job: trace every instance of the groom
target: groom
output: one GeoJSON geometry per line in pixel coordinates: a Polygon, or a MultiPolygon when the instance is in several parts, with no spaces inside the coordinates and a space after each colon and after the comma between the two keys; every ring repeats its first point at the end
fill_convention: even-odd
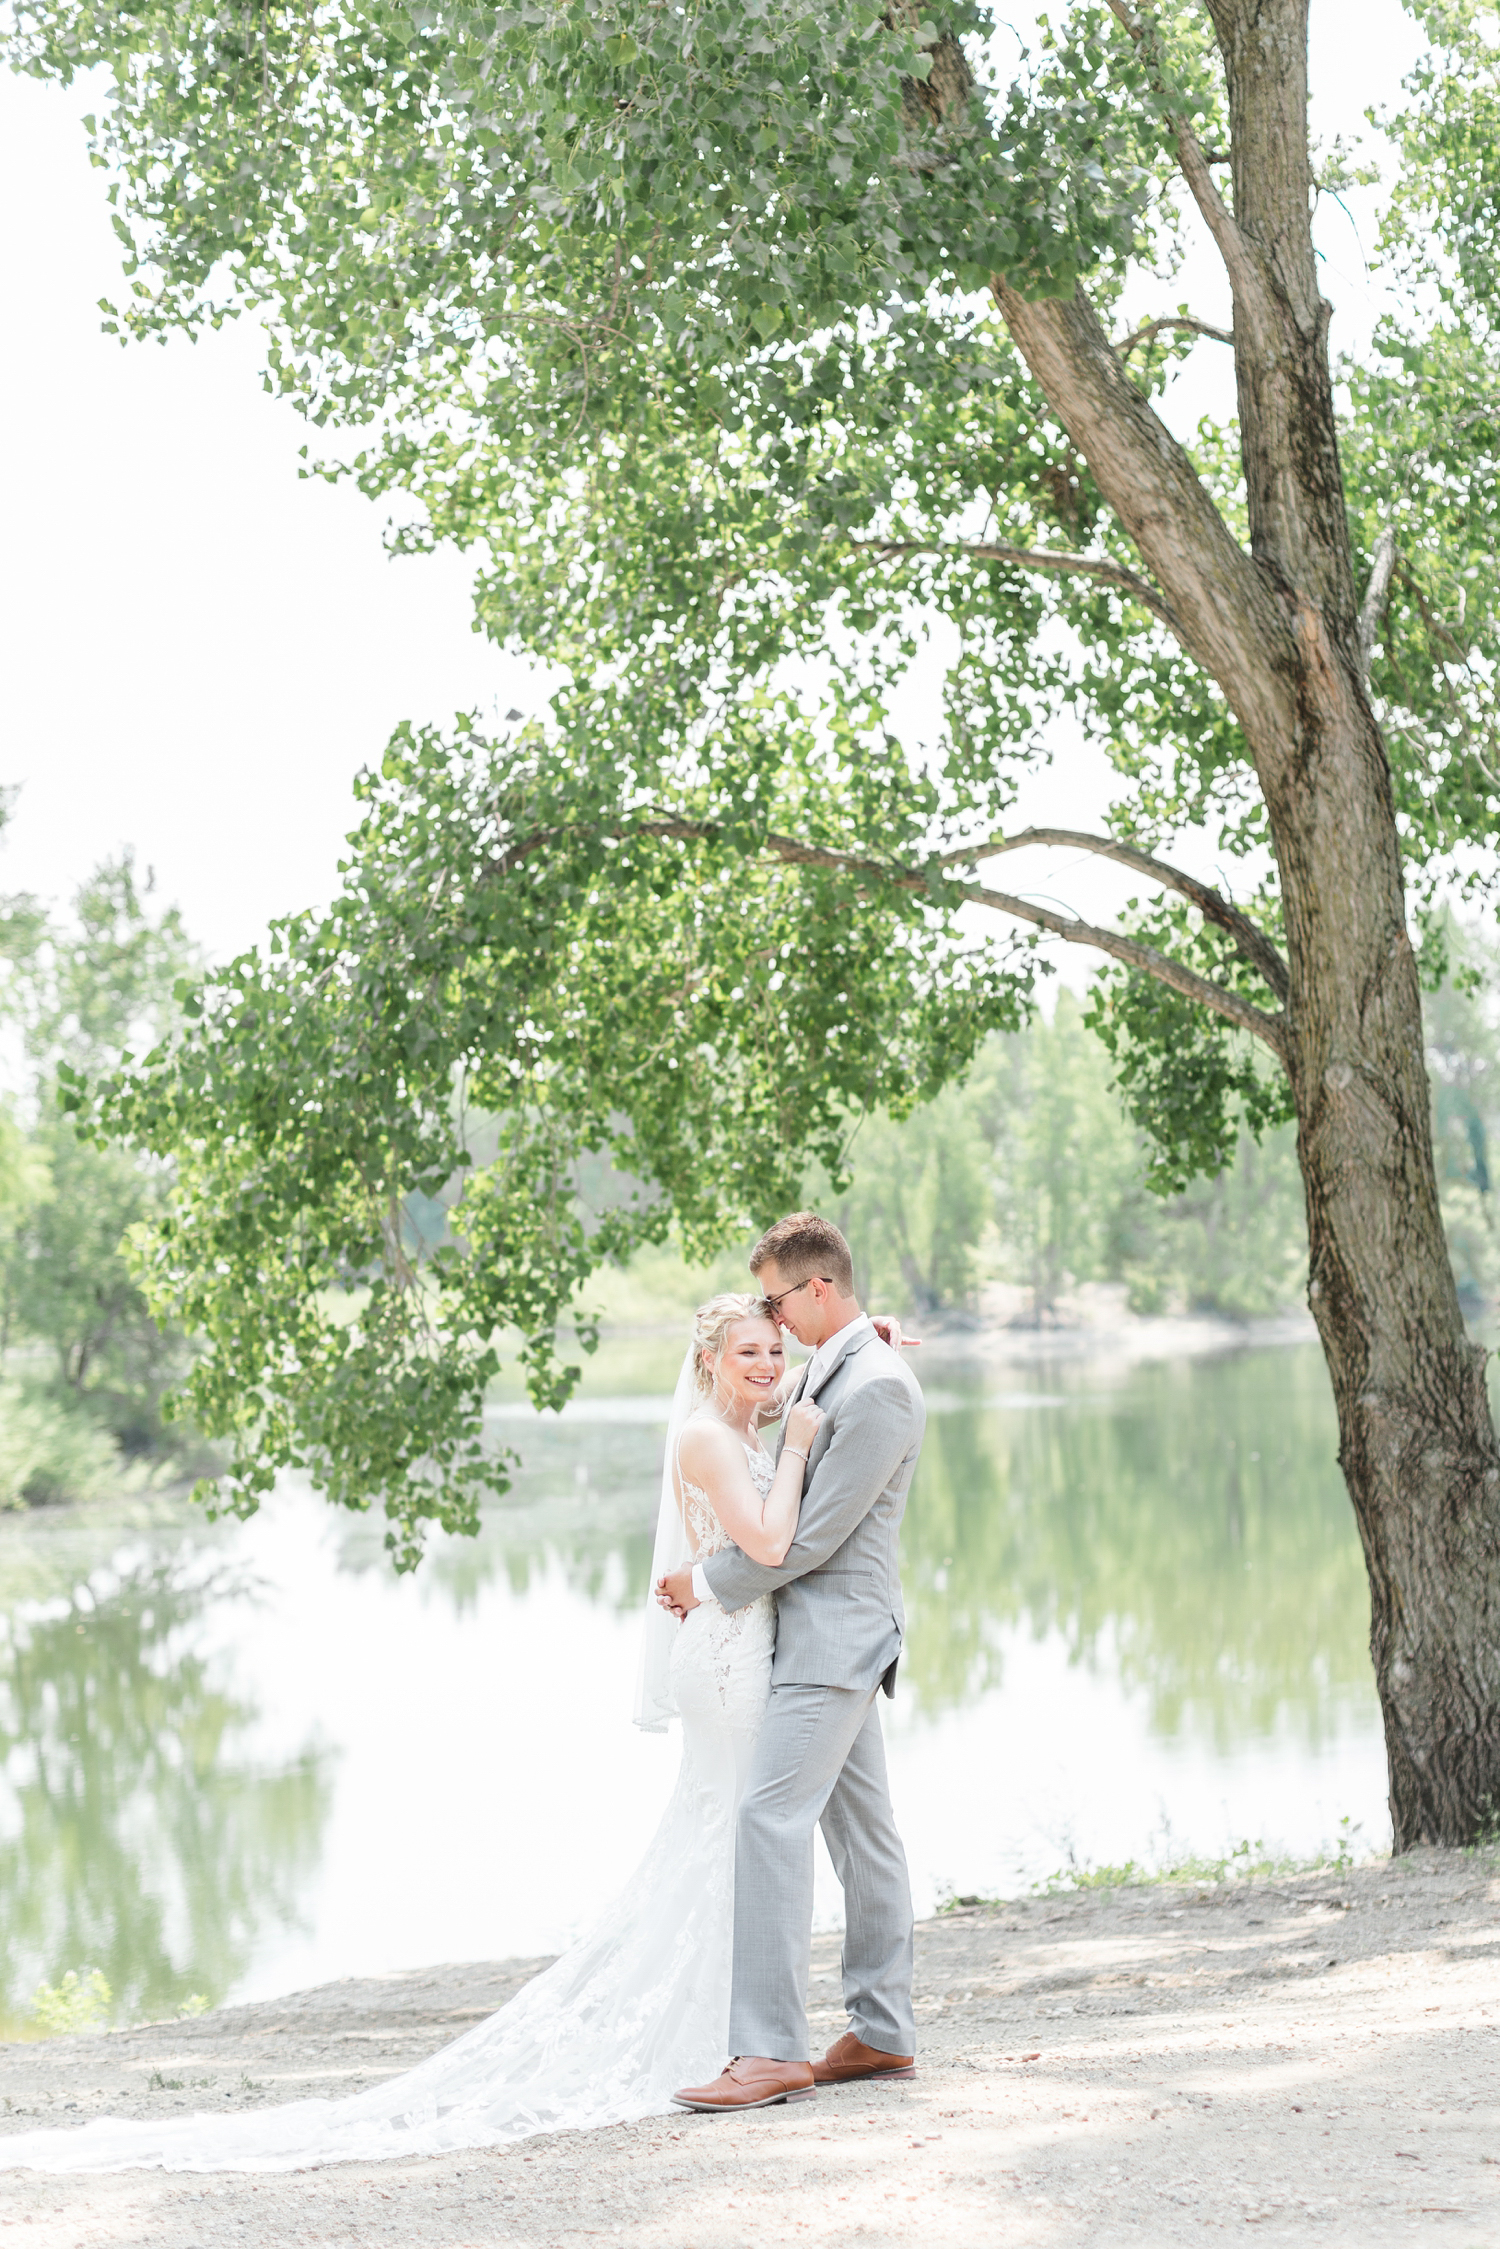
{"type": "Polygon", "coordinates": [[[915,2073],[911,1996],[913,1922],[905,1855],[893,1821],[876,1696],[891,1695],[903,1637],[898,1531],[926,1425],[922,1391],[898,1354],[882,1343],[856,1301],[849,1248],[838,1228],[809,1211],[780,1220],[756,1245],[749,1264],[778,1322],[814,1354],[791,1398],[817,1402],[825,1415],[810,1448],[797,1534],[780,1567],[761,1566],[732,1546],[662,1581],[662,1598],[682,1614],[711,1594],[730,1613],[774,1591],[778,1626],[769,1702],[737,1821],[730,2053],[736,2057],[716,2081],[673,2096],[685,2108],[729,2111],[810,2097],[816,2085],[915,2073]],[[805,2001],[810,1956],[815,1827],[820,1823],[845,1897],[844,1994],[852,2026],[819,2063],[810,2063],[805,2001]]]}

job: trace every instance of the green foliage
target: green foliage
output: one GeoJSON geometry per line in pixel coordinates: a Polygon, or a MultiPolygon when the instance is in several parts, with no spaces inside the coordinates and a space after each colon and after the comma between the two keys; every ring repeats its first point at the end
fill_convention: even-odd
{"type": "Polygon", "coordinates": [[[99,1149],[81,1140],[70,1121],[45,1111],[33,1135],[32,1149],[46,1161],[50,1190],[18,1232],[4,1279],[16,1336],[44,1343],[54,1356],[57,1383],[106,1427],[128,1455],[153,1453],[167,1441],[160,1410],[164,1391],[182,1374],[188,1356],[180,1329],[157,1326],[129,1269],[124,1248],[131,1229],[148,1221],[160,1203],[164,1180],[123,1149],[99,1149]]]}
{"type": "Polygon", "coordinates": [[[66,1971],[58,1985],[39,1984],[31,2004],[32,2016],[42,2036],[73,2034],[102,2026],[108,2019],[113,1997],[109,1983],[98,1969],[66,1971]]]}
{"type": "Polygon", "coordinates": [[[35,1135],[27,1134],[7,1108],[0,1107],[0,1355],[6,1349],[16,1326],[19,1306],[30,1261],[28,1253],[32,1229],[51,1192],[51,1173],[46,1151],[35,1135]]]}
{"type": "MultiPolygon", "coordinates": [[[[1198,1312],[1245,1320],[1300,1303],[1307,1283],[1304,1202],[1292,1123],[1262,1121],[1262,1137],[1231,1121],[1215,1148],[1219,1167],[1174,1189],[1164,1175],[1163,1146],[1119,1100],[1119,1076],[1089,1028],[1119,998],[1121,983],[1110,979],[1083,1004],[1061,991],[1052,1018],[988,1040],[964,1080],[899,1124],[883,1116],[867,1121],[850,1149],[851,1183],[842,1198],[824,1200],[852,1241],[863,1300],[914,1312],[972,1306],[987,1279],[1020,1284],[1030,1292],[1030,1317],[1044,1323],[1081,1283],[1124,1282],[1132,1309],[1145,1313],[1198,1312]]],[[[1500,945],[1482,929],[1444,916],[1434,927],[1448,971],[1425,1005],[1434,1142],[1445,1229],[1460,1289],[1475,1314],[1500,1295],[1500,1224],[1494,1208],[1500,1116],[1500,945]]],[[[1281,1095],[1280,1081],[1266,1073],[1251,1088],[1268,1104],[1281,1095]]],[[[1202,1029],[1204,1017],[1189,1012],[1185,1030],[1202,1029]]]]}
{"type": "Polygon", "coordinates": [[[1307,1260],[1304,1189],[1297,1161],[1294,1129],[1287,1124],[1259,1142],[1243,1131],[1232,1163],[1211,1179],[1197,1178],[1179,1195],[1164,1199],[1154,1190],[1144,1161],[1142,1187],[1122,1214],[1118,1274],[1127,1284],[1132,1307],[1142,1313],[1194,1312],[1244,1320],[1280,1313],[1305,1303],[1307,1260]]]}
{"type": "Polygon", "coordinates": [[[201,965],[201,956],[187,935],[178,908],[155,909],[150,901],[154,876],[141,883],[130,852],[102,864],[80,888],[72,903],[72,926],[61,928],[44,919],[34,922],[25,964],[12,978],[10,1012],[19,1021],[28,1055],[42,1071],[55,1071],[61,1063],[86,1072],[112,1066],[133,1049],[155,1044],[176,1019],[175,986],[201,965]]]}
{"type": "MultiPolygon", "coordinates": [[[[850,1149],[851,1179],[843,1196],[814,1196],[845,1233],[854,1254],[856,1285],[863,1302],[882,1306],[898,1304],[922,1312],[970,1302],[979,1276],[981,1248],[990,1219],[993,1194],[990,1177],[992,1149],[973,1083],[950,1087],[899,1124],[884,1114],[865,1120],[850,1149]]],[[[984,1072],[989,1051],[985,1049],[977,1069],[984,1072]]]]}
{"type": "Polygon", "coordinates": [[[1065,1291],[1081,1282],[1121,1278],[1131,1207],[1140,1202],[1141,1146],[1123,1117],[1098,1043],[1088,1037],[1078,1004],[1070,993],[1062,993],[1051,1023],[994,1050],[991,1081],[975,1088],[993,1118],[998,1271],[1031,1290],[1031,1317],[1049,1319],[1065,1291]]]}
{"type": "Polygon", "coordinates": [[[1433,1139],[1443,1218],[1460,1293],[1473,1311],[1500,1295],[1500,1238],[1495,1209],[1495,1151],[1500,1143],[1500,1033],[1495,1014],[1500,995],[1500,945],[1482,928],[1462,929],[1448,916],[1437,926],[1448,973],[1426,1002],[1427,1062],[1433,1097],[1433,1139]]]}
{"type": "MultiPolygon", "coordinates": [[[[1295,1117],[1290,1088],[1278,1067],[1268,1065],[1256,1042],[1172,987],[1140,972],[1104,971],[1093,982],[1088,1020],[1113,1060],[1115,1081],[1130,1113],[1152,1146],[1148,1183],[1159,1195],[1181,1193],[1195,1177],[1216,1177],[1228,1163],[1244,1131],[1256,1138],[1295,1117]]],[[[1133,928],[1162,950],[1189,961],[1223,986],[1258,998],[1256,978],[1217,931],[1201,926],[1181,902],[1161,904],[1143,913],[1132,900],[1128,910],[1133,928]]]]}
{"type": "Polygon", "coordinates": [[[0,1508],[99,1498],[120,1487],[119,1453],[107,1430],[47,1388],[11,1382],[0,1386],[0,1508]]]}
{"type": "Polygon", "coordinates": [[[1412,8],[1433,44],[1405,85],[1409,102],[1382,118],[1399,156],[1381,239],[1381,258],[1399,305],[1380,325],[1369,361],[1339,363],[1350,409],[1341,442],[1355,551],[1368,570],[1381,532],[1395,536],[1396,560],[1390,600],[1380,625],[1371,680],[1393,763],[1405,849],[1420,895],[1429,901],[1445,884],[1488,895],[1493,888],[1489,866],[1462,847],[1481,841],[1492,852],[1500,782],[1500,729],[1495,687],[1500,643],[1500,576],[1494,527],[1500,500],[1500,364],[1496,355],[1500,277],[1493,224],[1500,176],[1496,155],[1500,84],[1491,13],[1482,8],[1421,0],[1412,8]]]}
{"type": "MultiPolygon", "coordinates": [[[[1266,1881],[1322,1873],[1344,1874],[1355,1862],[1354,1838],[1359,1826],[1347,1814],[1341,1818],[1334,1846],[1302,1859],[1268,1850],[1260,1839],[1244,1838],[1219,1858],[1194,1853],[1167,1857],[1161,1865],[1148,1866],[1132,1860],[1116,1864],[1096,1864],[1069,1856],[1068,1864],[1032,1886],[1035,1893],[1053,1897],[1081,1891],[1162,1885],[1205,1887],[1240,1881],[1266,1881]]],[[[939,1909],[949,1911],[966,1901],[956,1900],[939,1909]]]]}
{"type": "Polygon", "coordinates": [[[108,1462],[172,1451],[175,1439],[162,1422],[162,1396],[184,1371],[188,1353],[181,1329],[155,1321],[126,1261],[125,1238],[159,1211],[168,1182],[160,1165],[118,1148],[100,1148],[84,1140],[58,1107],[59,1079],[113,1065],[135,1045],[155,1043],[174,1016],[173,986],[198,962],[175,911],[155,912],[128,858],[101,867],[77,894],[71,928],[34,915],[3,994],[5,1011],[18,1028],[30,1071],[25,1095],[30,1127],[0,1111],[0,1351],[18,1349],[27,1365],[25,1390],[8,1398],[0,1427],[0,1484],[6,1500],[97,1496],[107,1481],[108,1462]],[[52,1361],[52,1395],[35,1380],[39,1352],[52,1361]]]}
{"type": "Polygon", "coordinates": [[[116,81],[95,138],[96,158],[118,173],[117,222],[138,278],[126,316],[143,333],[264,301],[285,341],[286,380],[318,383],[303,354],[339,364],[325,394],[370,400],[467,354],[476,331],[538,352],[533,380],[566,411],[583,370],[576,336],[527,337],[527,313],[583,314],[607,377],[662,342],[735,353],[792,323],[820,326],[849,308],[946,284],[977,288],[1002,264],[1039,291],[1066,291],[1083,266],[1134,247],[1149,197],[1150,88],[1105,8],[1086,8],[1059,38],[1038,90],[1013,89],[998,137],[962,111],[939,143],[920,90],[955,42],[988,28],[972,4],[948,13],[944,34],[911,9],[885,13],[864,0],[832,14],[804,0],[757,0],[741,10],[702,0],[676,11],[562,0],[510,10],[358,4],[310,20],[285,8],[242,19],[203,5],[122,12],[19,0],[11,52],[17,66],[60,77],[103,63],[116,81]]]}
{"type": "MultiPolygon", "coordinates": [[[[1168,0],[1134,39],[1109,6],[1078,0],[1002,81],[990,11],[962,0],[939,21],[874,3],[562,0],[485,11],[458,0],[227,11],[204,0],[12,0],[8,59],[45,77],[97,70],[104,97],[91,130],[129,264],[120,332],[154,337],[255,310],[267,333],[269,380],[319,424],[363,428],[362,450],[317,468],[400,500],[397,548],[473,550],[481,627],[550,668],[546,713],[514,735],[399,733],[370,778],[335,908],[290,922],[192,998],[189,1026],[101,1085],[98,1061],[64,1056],[57,1071],[84,1140],[114,1136],[172,1170],[171,1196],[134,1225],[133,1278],[160,1324],[204,1337],[187,1392],[197,1422],[235,1447],[227,1504],[244,1512],[292,1464],[349,1507],[385,1506],[398,1563],[415,1560],[426,1520],[467,1531],[508,1470],[481,1425],[502,1332],[514,1331],[538,1403],[568,1394],[552,1330],[591,1272],[669,1237],[698,1259],[798,1195],[816,1166],[843,1195],[851,1133],[873,1180],[893,1159],[883,1128],[960,1075],[988,1035],[1024,1021],[1036,966],[958,923],[960,854],[997,830],[1065,713],[1105,748],[1121,780],[1111,831],[1150,844],[1197,829],[1232,863],[1266,844],[1266,816],[1233,714],[1141,599],[1090,572],[1138,559],[984,294],[996,273],[1033,298],[1085,286],[1106,320],[1134,281],[1160,297],[1179,261],[1178,124],[1222,148],[1231,127],[1205,12],[1168,0]],[[939,626],[955,651],[922,741],[898,746],[885,725],[892,696],[939,626]],[[603,1154],[641,1191],[601,1214],[575,1190],[603,1154]],[[1071,567],[1019,568],[1014,549],[1071,567]]],[[[1351,538],[1366,571],[1392,528],[1399,558],[1373,670],[1410,866],[1429,902],[1455,862],[1483,889],[1500,839],[1500,756],[1491,747],[1496,645],[1493,50],[1467,10],[1430,8],[1434,58],[1413,81],[1385,247],[1405,308],[1341,385],[1351,538]]],[[[1280,1131],[1286,1089],[1177,993],[1135,975],[1107,980],[1091,1009],[1164,1196],[1221,1178],[1239,1141],[1280,1131]]],[[[900,1196],[895,1269],[927,1300],[972,1288],[978,1149],[935,1112],[919,1190],[900,1196]]],[[[1099,1257],[1097,1217],[1053,1162],[1026,1254],[1039,1280],[1099,1257]]],[[[1265,1006],[1273,996],[1191,911],[1136,916],[1169,955],[1265,1006]]],[[[1232,533],[1245,532],[1237,432],[1206,423],[1195,460],[1232,533]]],[[[1188,346],[1180,334],[1129,356],[1130,379],[1155,391],[1188,346]]],[[[1252,914],[1275,937],[1280,903],[1268,885],[1252,914]]]]}
{"type": "Polygon", "coordinates": [[[1306,1242],[1301,1183],[1289,1128],[1277,1127],[1260,1144],[1245,1130],[1232,1138],[1221,1170],[1173,1195],[1159,1192],[1159,1151],[1123,1111],[1106,1054],[1088,1029],[1089,1011],[1063,990],[1051,1018],[987,1041],[964,1081],[899,1123],[885,1116],[868,1119],[850,1148],[851,1183],[843,1196],[820,1198],[851,1240],[862,1301],[919,1313],[973,1306],[990,1279],[1023,1286],[1028,1293],[1027,1318],[1046,1325],[1079,1285],[1123,1282],[1134,1310],[1157,1313],[1189,1311],[1244,1318],[1280,1311],[1301,1300],[1306,1284],[1306,1242]]]}
{"type": "Polygon", "coordinates": [[[743,839],[775,813],[774,796],[742,798],[711,766],[690,797],[703,838],[665,834],[624,773],[580,779],[570,753],[535,735],[516,745],[403,734],[361,788],[367,808],[347,889],[328,915],[278,925],[269,958],[248,954],[186,1002],[194,1033],[113,1079],[94,1108],[79,1073],[63,1073],[74,1111],[175,1163],[177,1198],[157,1225],[136,1235],[135,1269],[151,1304],[204,1342],[186,1383],[194,1420],[237,1446],[230,1505],[248,1512],[281,1466],[305,1466],[341,1505],[384,1504],[398,1561],[414,1562],[426,1520],[472,1529],[479,1492],[506,1488],[508,1469],[481,1426],[500,1330],[518,1330],[534,1401],[561,1403],[577,1376],[554,1359],[553,1327],[589,1272],[677,1229],[690,1254],[702,1254],[792,1200],[811,1160],[842,1176],[850,1115],[882,1104],[901,1112],[962,1067],[988,1029],[1020,1021],[1032,986],[1026,950],[1013,962],[962,946],[943,911],[837,856],[874,826],[904,840],[920,815],[892,762],[871,755],[859,769],[860,830],[835,789],[853,760],[781,710],[803,821],[829,850],[829,864],[785,869],[747,859],[743,839]],[[630,1200],[590,1213],[574,1191],[580,1164],[602,1149],[641,1185],[630,1200]],[[447,1231],[432,1241],[412,1221],[416,1196],[447,1205],[447,1231]]]}
{"type": "MultiPolygon", "coordinates": [[[[1136,1861],[1101,1865],[1069,1857],[1067,1865],[1033,1886],[1033,1891],[1046,1897],[1098,1889],[1132,1888],[1157,1884],[1206,1887],[1237,1881],[1275,1880],[1321,1873],[1344,1874],[1357,1862],[1356,1839],[1361,1825],[1346,1814],[1342,1816],[1332,1845],[1303,1860],[1269,1850],[1260,1839],[1244,1838],[1219,1858],[1199,1854],[1167,1855],[1161,1864],[1149,1867],[1136,1861]]],[[[950,1899],[938,1911],[949,1912],[967,1905],[1000,1904],[1000,1900],[950,1899]]]]}

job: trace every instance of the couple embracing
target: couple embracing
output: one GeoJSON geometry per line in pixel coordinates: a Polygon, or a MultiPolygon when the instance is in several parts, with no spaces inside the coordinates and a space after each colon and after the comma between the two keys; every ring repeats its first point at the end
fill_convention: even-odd
{"type": "Polygon", "coordinates": [[[300,2101],[226,2117],[99,2118],[76,2129],[0,2136],[0,2166],[67,2172],[156,2166],[185,2171],[267,2171],[491,2146],[539,2132],[597,2127],[670,2110],[728,2111],[811,2097],[818,2085],[913,2074],[912,1915],[905,1859],[890,1807],[877,1697],[891,1693],[902,1639],[898,1533],[926,1422],[920,1389],[900,1357],[900,1328],[860,1312],[844,1237],[814,1213],[798,1213],[770,1229],[750,1258],[759,1293],[717,1297],[698,1311],[669,1432],[636,1716],[650,1730],[681,1716],[684,1753],[672,1800],[636,1875],[591,1930],[496,2013],[407,2073],[345,2099],[300,2101]],[[806,2017],[815,1830],[820,1823],[845,1896],[844,1993],[852,2028],[813,2063],[806,2017]],[[809,1364],[787,1374],[781,1329],[813,1349],[809,1364]],[[783,1420],[775,1458],[762,1445],[760,1425],[783,1420]]]}
{"type": "Polygon", "coordinates": [[[902,1631],[898,1533],[926,1422],[920,1387],[856,1303],[849,1249],[835,1226],[801,1212],[766,1233],[750,1258],[763,1300],[724,1300],[704,1310],[714,1328],[697,1346],[704,1403],[677,1439],[674,1484],[696,1560],[659,1579],[659,1599],[683,1621],[669,1667],[684,1730],[684,1767],[704,1754],[704,1737],[743,1714],[742,1780],[735,1823],[729,2065],[715,2081],[675,2091],[680,2106],[723,2111],[809,2097],[817,2084],[913,2073],[912,1914],[906,1862],[891,1810],[877,1698],[893,1692],[902,1631]],[[845,1898],[843,1990],[852,2028],[813,2064],[805,2010],[813,1899],[814,1829],[820,1824],[845,1898]],[[797,1376],[783,1374],[780,1327],[814,1352],[797,1376]],[[774,1470],[757,1433],[760,1418],[786,1415],[774,1470]]]}

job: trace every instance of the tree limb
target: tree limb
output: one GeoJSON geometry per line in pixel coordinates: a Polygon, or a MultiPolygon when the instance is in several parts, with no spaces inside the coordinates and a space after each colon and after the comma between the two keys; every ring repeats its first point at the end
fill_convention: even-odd
{"type": "MultiPolygon", "coordinates": [[[[1259,292],[1264,285],[1259,267],[1236,221],[1212,179],[1208,158],[1184,117],[1174,116],[1171,121],[1177,148],[1179,168],[1219,250],[1237,297],[1243,291],[1259,292]]],[[[1155,45],[1155,25],[1136,15],[1124,0],[1107,0],[1112,12],[1136,45],[1149,50],[1155,45]]],[[[1158,91],[1162,90],[1159,72],[1155,74],[1158,91]]]]}
{"type": "Polygon", "coordinates": [[[1211,886],[1120,839],[1059,828],[1032,827],[1010,836],[998,836],[944,855],[942,864],[975,863],[1018,849],[1034,847],[1058,847],[1082,850],[1113,860],[1184,896],[1210,921],[1230,935],[1239,953],[1257,970],[1284,1005],[1289,993],[1289,972],[1279,951],[1261,929],[1211,886]]]}
{"type": "MultiPolygon", "coordinates": [[[[1297,727],[1297,644],[1271,586],[1231,533],[1186,451],[1131,383],[1081,286],[1068,298],[1027,299],[997,272],[990,286],[1014,343],[1171,609],[1170,627],[1187,653],[1218,683],[1245,731],[1263,788],[1277,776],[1297,727]]],[[[1239,320],[1240,289],[1248,290],[1252,333],[1264,326],[1267,288],[1255,256],[1214,185],[1203,150],[1184,122],[1176,125],[1180,161],[1230,269],[1239,320]]],[[[1154,27],[1136,16],[1126,0],[1109,0],[1112,10],[1137,45],[1154,40],[1154,27]]]]}
{"type": "Polygon", "coordinates": [[[1268,582],[1233,536],[1184,448],[1131,382],[1081,287],[1069,297],[1028,300],[997,274],[991,286],[1009,331],[1075,448],[1083,455],[1102,494],[1175,612],[1173,629],[1188,654],[1218,683],[1244,728],[1265,785],[1269,760],[1281,761],[1297,732],[1296,649],[1287,619],[1268,582]]]}
{"type": "Polygon", "coordinates": [[[1232,346],[1234,342],[1233,332],[1206,323],[1193,316],[1175,315],[1155,319],[1115,344],[1113,348],[1122,360],[1138,345],[1153,340],[1157,334],[1166,331],[1191,333],[1232,346]]]}
{"type": "Polygon", "coordinates": [[[1285,1015],[1269,1014],[1237,995],[1138,940],[1035,906],[1028,901],[977,885],[960,885],[963,895],[978,903],[1034,924],[1067,941],[1082,944],[1106,953],[1168,985],[1229,1021],[1232,1025],[1261,1039],[1285,1063],[1287,1047],[1285,1015]]]}
{"type": "MultiPolygon", "coordinates": [[[[1099,950],[1163,982],[1264,1042],[1284,1063],[1287,1050],[1286,1015],[1270,1013],[1148,945],[1121,932],[1098,927],[981,884],[949,880],[945,886],[950,893],[1045,930],[1063,940],[1099,950]]],[[[933,880],[930,869],[889,867],[875,860],[769,831],[761,848],[782,863],[823,867],[867,878],[874,883],[911,892],[930,893],[933,880]]],[[[723,836],[720,822],[650,813],[610,831],[619,836],[634,834],[693,841],[717,841],[723,836]]],[[[501,853],[494,870],[502,873],[554,839],[540,833],[501,853]]]]}
{"type": "Polygon", "coordinates": [[[1379,534],[1375,546],[1370,577],[1359,614],[1357,630],[1362,676],[1368,688],[1375,643],[1388,601],[1397,554],[1394,532],[1387,526],[1379,534]]]}
{"type": "Polygon", "coordinates": [[[999,562],[1020,568],[1091,577],[1126,590],[1180,635],[1180,624],[1170,606],[1148,580],[1119,564],[1062,550],[1024,549],[997,543],[868,541],[850,540],[854,550],[880,557],[932,554],[999,562]]]}

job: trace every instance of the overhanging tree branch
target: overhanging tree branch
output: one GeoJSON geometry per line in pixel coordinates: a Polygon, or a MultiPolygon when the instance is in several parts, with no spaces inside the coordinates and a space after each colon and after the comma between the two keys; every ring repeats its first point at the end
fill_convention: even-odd
{"type": "Polygon", "coordinates": [[[972,542],[850,540],[851,546],[858,552],[883,559],[926,554],[993,562],[1065,575],[1086,576],[1128,592],[1180,635],[1182,628],[1170,605],[1149,581],[1125,567],[1103,559],[1047,549],[1023,549],[1000,543],[972,542]]]}
{"type": "MultiPolygon", "coordinates": [[[[1056,416],[1092,470],[1096,483],[1170,605],[1169,624],[1187,653],[1218,683],[1246,732],[1263,786],[1272,779],[1297,722],[1295,698],[1287,692],[1298,654],[1284,613],[1251,558],[1234,538],[1187,453],[1129,379],[1080,282],[1070,298],[1031,298],[997,272],[990,286],[1007,328],[1056,416]]],[[[1229,268],[1237,309],[1244,295],[1256,334],[1267,329],[1267,286],[1253,251],[1212,181],[1206,156],[1184,119],[1174,122],[1180,164],[1229,268]]],[[[1153,74],[1161,88],[1163,75],[1155,64],[1156,26],[1122,0],[1108,3],[1134,43],[1152,52],[1153,74]]]]}
{"type": "Polygon", "coordinates": [[[1077,849],[1113,860],[1184,896],[1210,921],[1230,935],[1241,955],[1262,975],[1284,1004],[1289,990],[1288,968],[1278,949],[1254,923],[1210,885],[1120,839],[1065,829],[1032,827],[1010,836],[998,836],[944,855],[943,864],[976,863],[1018,849],[1056,847],[1077,849]]]}
{"type": "Polygon", "coordinates": [[[1283,1063],[1286,1057],[1286,1023],[1282,1014],[1270,1015],[1248,1001],[1136,939],[1034,905],[1029,901],[979,885],[959,885],[964,897],[1031,923],[1066,941],[1097,949],[1168,985],[1230,1022],[1234,1027],[1260,1038],[1283,1063]]]}
{"type": "MultiPolygon", "coordinates": [[[[1100,927],[979,883],[944,878],[943,887],[948,894],[994,910],[1044,930],[1066,942],[1086,945],[1166,984],[1264,1042],[1284,1063],[1287,1049],[1286,1018],[1269,1012],[1126,933],[1100,927]]],[[[784,864],[818,866],[869,879],[870,883],[917,893],[933,892],[933,869],[892,867],[871,858],[810,843],[772,831],[764,836],[761,849],[784,864]]],[[[689,841],[719,842],[725,834],[721,823],[672,815],[652,816],[621,823],[605,831],[618,837],[638,835],[689,841]]],[[[506,848],[492,865],[501,875],[558,838],[555,831],[538,832],[506,848]]],[[[1033,831],[1033,839],[1068,831],[1033,831]]]]}
{"type": "Polygon", "coordinates": [[[1008,329],[1074,446],[1087,461],[1098,487],[1173,609],[1176,634],[1187,653],[1218,683],[1245,731],[1263,782],[1295,733],[1297,713],[1291,687],[1297,652],[1284,614],[1253,560],[1236,541],[1187,452],[1131,382],[1081,286],[1069,298],[1027,299],[1000,274],[991,285],[1008,329]]]}

